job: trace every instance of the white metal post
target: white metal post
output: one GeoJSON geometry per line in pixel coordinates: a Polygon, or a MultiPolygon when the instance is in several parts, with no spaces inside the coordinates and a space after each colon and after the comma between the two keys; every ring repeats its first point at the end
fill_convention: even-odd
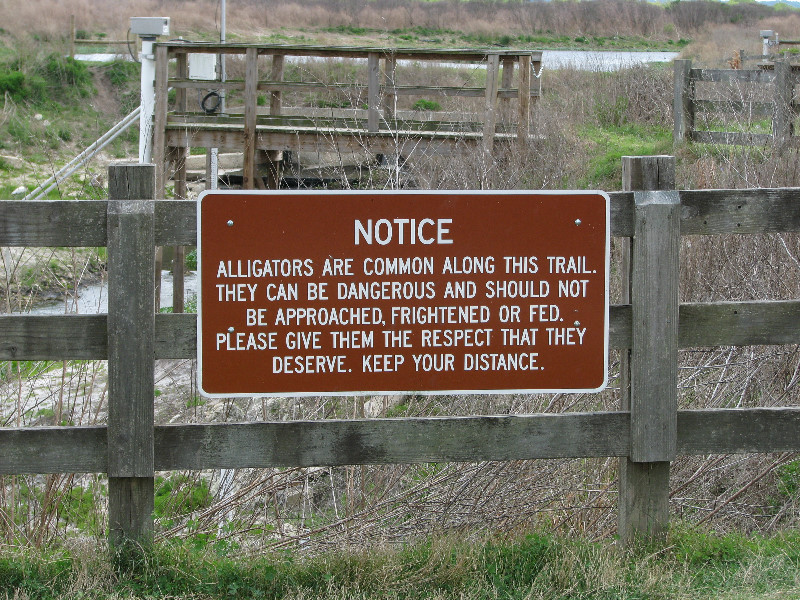
{"type": "MultiPolygon", "coordinates": [[[[210,181],[206,188],[216,190],[218,186],[218,158],[219,148],[210,148],[210,171],[209,175],[210,181]]],[[[221,0],[220,8],[221,12],[220,26],[220,43],[225,43],[226,39],[226,0],[221,0]]],[[[225,83],[226,77],[225,53],[219,54],[220,76],[220,81],[225,83]]],[[[224,114],[226,109],[226,99],[225,88],[220,89],[220,112],[224,114]]]]}
{"type": "Polygon", "coordinates": [[[141,102],[139,148],[139,164],[148,164],[152,162],[153,131],[153,123],[155,104],[155,76],[156,64],[153,46],[156,41],[156,37],[142,37],[142,51],[140,55],[141,65],[141,102]]]}

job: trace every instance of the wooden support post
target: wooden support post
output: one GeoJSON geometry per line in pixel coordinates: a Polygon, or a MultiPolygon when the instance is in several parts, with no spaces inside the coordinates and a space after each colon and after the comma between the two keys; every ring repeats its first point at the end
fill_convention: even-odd
{"type": "MultiPolygon", "coordinates": [[[[166,186],[168,178],[167,166],[166,127],[168,108],[168,49],[164,46],[157,46],[155,51],[156,57],[155,84],[154,88],[155,100],[153,123],[153,141],[152,154],[155,167],[155,199],[164,199],[166,195],[166,186]]],[[[154,307],[157,312],[160,307],[161,285],[161,275],[163,259],[163,252],[161,247],[155,249],[155,290],[154,307]]],[[[140,127],[146,127],[150,124],[140,121],[140,127]]]]}
{"type": "Polygon", "coordinates": [[[633,341],[631,350],[623,352],[621,371],[622,409],[631,411],[631,448],[629,457],[619,460],[619,535],[622,543],[627,544],[637,538],[656,540],[665,537],[669,519],[669,468],[676,451],[677,409],[678,252],[680,235],[679,200],[676,192],[653,192],[657,190],[673,190],[675,186],[675,158],[667,156],[650,157],[623,157],[623,190],[644,190],[636,195],[634,239],[623,246],[622,267],[622,303],[633,303],[633,341]]]}
{"type": "MultiPolygon", "coordinates": [[[[513,82],[514,60],[512,57],[503,57],[502,62],[501,60],[502,68],[501,81],[500,88],[504,89],[508,89],[512,88],[513,82]]],[[[501,111],[502,117],[505,118],[510,106],[510,98],[502,98],[500,101],[501,111]]]]}
{"type": "Polygon", "coordinates": [[[108,329],[108,413],[109,539],[111,546],[118,548],[131,543],[146,545],[152,540],[153,531],[154,465],[154,266],[154,204],[150,200],[154,197],[155,171],[153,165],[118,164],[109,166],[108,243],[109,280],[108,329]]]}
{"type": "Polygon", "coordinates": [[[674,124],[673,138],[676,143],[691,140],[691,134],[694,128],[694,82],[691,77],[691,60],[674,60],[674,98],[673,102],[674,124]]]}
{"type": "Polygon", "coordinates": [[[522,55],[519,59],[520,63],[519,72],[518,97],[518,105],[519,109],[517,135],[518,144],[522,147],[527,144],[530,128],[530,106],[531,84],[531,57],[527,55],[522,55]]]}
{"type": "Polygon", "coordinates": [[[396,92],[396,68],[397,60],[392,56],[387,56],[384,61],[384,89],[382,105],[386,121],[390,122],[394,121],[396,114],[397,93],[396,92]]]}
{"type": "MultiPolygon", "coordinates": [[[[152,154],[155,167],[156,184],[155,199],[164,199],[167,181],[166,160],[166,127],[168,107],[168,50],[166,46],[157,46],[155,51],[156,57],[155,86],[155,102],[153,122],[153,143],[152,154]]],[[[140,127],[148,127],[148,123],[140,123],[140,127]]]]}
{"type": "Polygon", "coordinates": [[[381,105],[380,96],[380,73],[379,54],[371,51],[368,55],[368,132],[379,132],[379,121],[380,117],[379,110],[381,105]]]}
{"type": "MultiPolygon", "coordinates": [[[[175,246],[174,251],[173,266],[172,270],[173,276],[173,300],[172,305],[173,313],[184,313],[185,273],[185,246],[175,246]]],[[[187,188],[186,161],[189,149],[185,147],[175,148],[174,160],[175,200],[182,200],[187,199],[187,188]]]]}
{"type": "Polygon", "coordinates": [[[74,59],[75,53],[75,39],[76,33],[75,16],[73,13],[70,17],[70,22],[69,45],[69,54],[70,58],[74,59]]]}
{"type": "Polygon", "coordinates": [[[495,134],[496,112],[496,103],[498,92],[499,62],[499,55],[488,55],[487,65],[484,118],[483,139],[483,146],[486,153],[490,154],[493,149],[495,134]]]}
{"type": "Polygon", "coordinates": [[[790,62],[781,60],[774,62],[775,77],[774,84],[775,89],[774,101],[773,134],[774,142],[778,144],[787,143],[793,134],[793,105],[794,79],[790,62]]]}
{"type": "MultiPolygon", "coordinates": [[[[173,258],[173,298],[172,305],[173,313],[184,313],[184,274],[185,248],[177,245],[174,249],[173,258]]],[[[188,151],[186,146],[174,149],[171,162],[175,185],[174,192],[175,199],[187,199],[186,162],[188,151]]],[[[176,74],[179,79],[188,79],[188,55],[180,52],[177,56],[177,67],[176,74]]],[[[177,88],[176,103],[176,111],[183,114],[187,112],[188,107],[187,88],[177,88]]]]}
{"type": "MultiPolygon", "coordinates": [[[[186,52],[176,54],[176,59],[177,63],[176,68],[176,77],[180,79],[188,79],[188,56],[186,52]]],[[[175,88],[176,94],[176,112],[181,113],[186,113],[188,108],[187,95],[187,89],[179,87],[175,88]]]]}
{"type": "Polygon", "coordinates": [[[246,51],[244,109],[244,137],[243,160],[243,189],[254,189],[255,185],[256,124],[257,120],[258,52],[256,47],[248,47],[246,51]]]}
{"type": "MultiPolygon", "coordinates": [[[[282,176],[283,154],[281,150],[256,151],[256,171],[257,177],[256,184],[258,188],[279,189],[282,176]],[[264,185],[263,177],[267,177],[264,185]]],[[[271,81],[282,81],[284,76],[284,55],[273,55],[271,73],[271,81]]],[[[280,91],[272,91],[270,101],[270,115],[280,115],[282,111],[282,97],[280,91]]]]}
{"type": "MultiPolygon", "coordinates": [[[[271,80],[275,82],[279,82],[283,81],[284,73],[284,56],[276,54],[272,56],[271,80]]],[[[282,111],[282,94],[281,90],[271,91],[270,104],[270,115],[280,115],[282,111]]]]}

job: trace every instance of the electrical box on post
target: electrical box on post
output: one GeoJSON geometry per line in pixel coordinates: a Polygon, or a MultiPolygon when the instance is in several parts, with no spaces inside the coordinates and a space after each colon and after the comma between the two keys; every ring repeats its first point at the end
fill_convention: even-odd
{"type": "Polygon", "coordinates": [[[201,80],[212,81],[216,79],[217,73],[217,57],[215,54],[197,53],[192,53],[188,55],[188,61],[189,79],[196,80],[201,80]]]}
{"type": "Polygon", "coordinates": [[[131,33],[141,36],[165,36],[170,34],[170,17],[130,17],[130,27],[131,33]]]}

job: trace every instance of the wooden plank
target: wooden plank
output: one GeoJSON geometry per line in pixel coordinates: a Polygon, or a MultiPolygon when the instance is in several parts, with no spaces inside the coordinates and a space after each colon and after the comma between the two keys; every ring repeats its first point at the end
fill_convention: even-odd
{"type": "Polygon", "coordinates": [[[0,315],[0,360],[101,360],[107,358],[107,322],[106,315],[71,315],[54,316],[34,315],[0,315]]]}
{"type": "MultiPolygon", "coordinates": [[[[63,315],[55,316],[33,315],[0,315],[0,360],[103,360],[108,359],[107,318],[105,314],[93,315],[63,315]]],[[[155,318],[155,359],[196,357],[196,314],[157,314],[155,318]]]]}
{"type": "MultiPolygon", "coordinates": [[[[749,302],[699,303],[681,304],[679,312],[679,347],[776,345],[800,343],[800,301],[755,301],[749,302]]],[[[106,315],[62,315],[58,316],[0,315],[0,360],[102,360],[107,358],[106,315]]],[[[155,318],[155,359],[196,357],[196,314],[157,314],[155,318]]],[[[610,306],[610,348],[626,349],[631,347],[632,307],[628,304],[610,306]]]]}
{"type": "Polygon", "coordinates": [[[154,234],[156,244],[160,246],[167,245],[185,245],[192,246],[197,244],[197,228],[196,201],[192,200],[179,201],[175,200],[165,201],[154,201],[154,234]]]}
{"type": "Polygon", "coordinates": [[[669,489],[665,483],[669,481],[670,462],[633,463],[629,462],[632,467],[620,471],[619,499],[618,534],[623,546],[627,546],[637,539],[662,540],[666,537],[669,523],[669,489]]]}
{"type": "MultiPolygon", "coordinates": [[[[184,79],[188,78],[188,55],[183,53],[176,56],[176,77],[179,79],[184,79]]],[[[176,98],[176,111],[180,113],[186,113],[188,104],[187,99],[187,90],[184,88],[175,88],[176,98]]]]}
{"type": "Polygon", "coordinates": [[[631,237],[633,234],[634,196],[632,191],[625,191],[621,192],[611,192],[608,194],[610,199],[611,235],[618,237],[631,237]]]}
{"type": "Polygon", "coordinates": [[[680,200],[677,192],[652,191],[648,192],[635,192],[635,231],[631,253],[632,261],[631,297],[632,301],[631,404],[631,460],[635,462],[656,462],[673,460],[675,456],[675,441],[677,401],[678,304],[680,228],[680,200]]]}
{"type": "Polygon", "coordinates": [[[382,107],[384,114],[384,118],[388,121],[395,120],[397,100],[396,71],[397,63],[395,57],[389,56],[384,58],[384,69],[383,92],[382,107]]]}
{"type": "Polygon", "coordinates": [[[702,143],[724,145],[759,146],[765,146],[771,144],[774,137],[770,134],[762,134],[739,132],[695,131],[690,132],[690,139],[697,143],[702,143]]]}
{"type": "MultiPolygon", "coordinates": [[[[501,77],[500,88],[505,89],[511,89],[513,84],[514,60],[510,57],[503,57],[501,61],[501,77]]],[[[507,111],[509,107],[509,98],[500,97],[500,104],[503,111],[507,111]]]]}
{"type": "Polygon", "coordinates": [[[256,48],[260,55],[282,54],[286,56],[312,56],[342,58],[357,58],[366,59],[371,52],[392,56],[397,59],[403,59],[438,62],[484,62],[489,53],[510,57],[530,56],[537,61],[542,60],[542,51],[530,50],[492,50],[413,48],[357,47],[340,47],[305,45],[263,44],[230,43],[220,44],[189,42],[163,42],[155,45],[169,48],[171,54],[190,53],[243,54],[250,48],[256,48]]]}
{"type": "MultiPolygon", "coordinates": [[[[394,154],[400,152],[406,157],[419,156],[426,156],[433,153],[446,156],[463,154],[465,146],[479,144],[482,139],[481,134],[460,133],[456,135],[437,132],[410,132],[406,134],[383,131],[376,133],[369,133],[362,130],[343,135],[339,130],[317,129],[313,131],[292,130],[284,131],[264,131],[259,137],[257,144],[258,148],[316,152],[322,151],[337,152],[362,152],[366,149],[374,153],[394,154]]],[[[239,131],[216,131],[202,130],[190,132],[190,142],[192,146],[215,147],[222,149],[240,150],[243,133],[239,131]]],[[[179,143],[172,138],[169,130],[167,136],[171,143],[179,143]]],[[[176,138],[184,139],[183,134],[177,134],[176,138]]]]}
{"type": "Polygon", "coordinates": [[[243,137],[243,189],[254,189],[255,185],[256,122],[257,86],[258,80],[257,49],[252,47],[247,49],[245,71],[246,69],[244,98],[245,108],[245,115],[243,137]]]}
{"type": "MultiPolygon", "coordinates": [[[[160,470],[301,466],[435,462],[446,460],[508,460],[624,456],[629,444],[628,413],[606,412],[514,416],[407,419],[381,419],[357,421],[299,421],[237,424],[165,425],[155,427],[155,465],[160,470]],[[294,437],[299,443],[292,445],[286,439],[294,437]],[[349,439],[362,443],[350,445],[349,439]]],[[[800,452],[800,407],[686,410],[678,412],[678,455],[800,452]]],[[[28,473],[105,472],[107,467],[107,427],[72,427],[0,428],[0,475],[28,473]]]]}
{"type": "Polygon", "coordinates": [[[695,112],[732,113],[738,115],[742,115],[746,118],[751,116],[762,117],[772,117],[773,113],[773,104],[771,103],[744,101],[712,100],[694,100],[694,106],[695,112]]]}
{"type": "Polygon", "coordinates": [[[527,144],[530,127],[530,109],[531,85],[531,66],[530,57],[525,56],[520,58],[519,77],[519,90],[518,115],[517,119],[518,127],[517,132],[518,142],[521,144],[527,144]]]}
{"type": "Polygon", "coordinates": [[[74,14],[70,14],[70,25],[69,48],[69,56],[74,59],[75,53],[75,37],[76,33],[75,16],[74,14]]]}
{"type": "Polygon", "coordinates": [[[800,231],[800,204],[797,200],[799,191],[795,188],[777,188],[753,190],[713,190],[681,191],[681,231],[683,235],[737,233],[746,234],[800,231]]]}
{"type": "Polygon", "coordinates": [[[103,426],[92,427],[42,427],[20,428],[0,428],[0,453],[4,457],[0,464],[0,475],[32,473],[91,473],[107,471],[107,428],[103,426]]]}
{"type": "Polygon", "coordinates": [[[107,238],[106,231],[106,201],[92,201],[0,201],[0,246],[5,247],[13,246],[26,247],[59,246],[70,247],[93,246],[105,246],[107,238]]]}
{"type": "MultiPolygon", "coordinates": [[[[629,455],[619,461],[618,533],[624,546],[641,536],[650,539],[663,538],[669,524],[669,457],[657,456],[658,461],[644,462],[639,454],[634,455],[633,444],[629,455]]],[[[651,390],[645,386],[634,386],[632,381],[637,380],[647,368],[643,361],[654,357],[650,355],[655,340],[645,340],[645,346],[638,342],[649,333],[646,328],[654,325],[656,307],[645,305],[646,313],[641,305],[628,311],[630,328],[627,332],[628,349],[621,352],[620,379],[621,409],[631,411],[631,437],[638,435],[638,444],[648,437],[646,412],[650,400],[658,401],[660,397],[650,398],[641,396],[651,390]],[[641,319],[634,325],[634,317],[641,319]]],[[[652,297],[642,298],[642,290],[635,289],[647,278],[646,269],[652,266],[646,253],[648,229],[642,227],[652,215],[634,191],[632,239],[622,240],[622,302],[641,302],[652,297]]],[[[623,175],[622,186],[624,190],[666,190],[675,188],[675,161],[673,157],[654,156],[650,157],[623,157],[623,175]]],[[[677,264],[669,264],[675,271],[673,275],[677,277],[677,264]]],[[[666,367],[678,373],[675,363],[666,367]]],[[[677,260],[677,247],[670,259],[677,260]]],[[[671,414],[664,419],[671,425],[671,414]]],[[[677,287],[674,299],[677,311],[677,287]]],[[[678,238],[681,232],[677,230],[674,234],[678,238]]],[[[677,215],[672,216],[678,226],[677,215]]],[[[677,362],[677,348],[673,359],[677,362]]],[[[674,386],[671,393],[676,394],[674,386]]]]}
{"type": "Polygon", "coordinates": [[[691,60],[674,60],[674,77],[673,118],[674,122],[673,137],[676,143],[687,140],[690,133],[694,128],[694,111],[693,107],[694,85],[691,75],[691,60]]]}
{"type": "Polygon", "coordinates": [[[789,452],[797,452],[800,448],[800,407],[781,408],[727,409],[680,411],[678,415],[678,450],[680,454],[690,455],[789,452]]]}
{"type": "MultiPolygon", "coordinates": [[[[283,80],[284,74],[284,70],[285,56],[278,54],[272,56],[271,74],[270,76],[272,81],[279,82],[283,80]]],[[[281,90],[273,89],[270,95],[270,115],[280,115],[282,112],[282,94],[281,90]]]]}
{"type": "Polygon", "coordinates": [[[491,154],[494,144],[495,139],[496,107],[498,87],[499,67],[499,55],[493,54],[488,57],[487,64],[484,116],[483,139],[483,149],[487,154],[491,154]]]}
{"type": "Polygon", "coordinates": [[[215,80],[199,80],[189,79],[169,78],[168,82],[168,86],[177,89],[196,89],[207,90],[212,87],[217,90],[245,90],[245,83],[241,80],[230,80],[223,82],[215,80]]]}
{"type": "Polygon", "coordinates": [[[109,477],[108,496],[109,511],[108,515],[109,545],[113,548],[119,548],[132,544],[137,550],[143,546],[147,546],[152,542],[154,526],[153,520],[154,500],[154,479],[150,477],[109,477]],[[113,506],[126,506],[125,510],[112,510],[113,506]]]}
{"type": "MultiPolygon", "coordinates": [[[[685,235],[738,233],[745,234],[785,232],[800,232],[800,205],[797,201],[797,188],[765,188],[756,190],[684,190],[679,192],[681,200],[681,233],[685,235]]],[[[98,200],[56,201],[9,201],[0,202],[0,246],[44,247],[49,246],[106,246],[106,202],[98,200]]],[[[155,235],[157,245],[196,245],[196,215],[194,201],[155,201],[155,235]]],[[[610,192],[612,236],[630,237],[633,231],[633,192],[610,192]]],[[[291,135],[275,138],[276,147],[292,148],[291,135]]],[[[241,148],[241,131],[229,147],[241,148]]],[[[199,141],[211,141],[211,137],[199,136],[199,140],[192,137],[192,143],[203,146],[199,141]]],[[[342,147],[360,147],[343,142],[342,147]]],[[[390,136],[380,132],[377,136],[390,136]]]]}
{"type": "Polygon", "coordinates": [[[152,474],[152,451],[154,352],[153,269],[152,204],[139,201],[109,201],[109,310],[108,321],[109,399],[109,475],[123,477],[148,476],[152,474]]]}
{"type": "MultiPolygon", "coordinates": [[[[152,160],[155,166],[155,177],[156,181],[155,194],[151,199],[164,199],[168,175],[166,169],[166,162],[167,146],[165,129],[167,124],[168,100],[168,74],[169,66],[168,61],[167,48],[162,46],[156,46],[155,50],[156,56],[155,89],[155,102],[153,122],[153,139],[152,160]]],[[[139,126],[148,126],[144,122],[139,126]]]]}
{"type": "Polygon", "coordinates": [[[757,302],[734,302],[681,304],[680,311],[679,342],[681,347],[714,346],[737,346],[783,344],[800,344],[800,301],[759,301],[757,302]]]}
{"type": "Polygon", "coordinates": [[[154,453],[153,438],[154,412],[153,398],[154,380],[154,301],[155,297],[154,232],[154,207],[152,202],[126,199],[126,190],[139,190],[149,185],[153,196],[154,170],[152,165],[109,165],[109,190],[115,192],[108,204],[108,254],[109,276],[108,354],[108,412],[109,540],[113,547],[129,542],[149,543],[153,534],[154,453]]]}
{"type": "Polygon", "coordinates": [[[451,461],[508,460],[578,456],[620,456],[628,452],[628,414],[620,412],[519,416],[312,421],[166,426],[156,428],[157,469],[266,468],[270,467],[409,463],[451,461]]]}
{"type": "Polygon", "coordinates": [[[695,81],[708,82],[734,82],[759,83],[768,84],[774,81],[775,73],[758,69],[754,70],[732,69],[691,69],[691,76],[695,81]]]}
{"type": "Polygon", "coordinates": [[[197,315],[193,313],[187,314],[160,314],[155,316],[155,359],[192,359],[197,357],[197,315]]]}
{"type": "Polygon", "coordinates": [[[780,143],[786,143],[791,137],[794,131],[793,122],[794,113],[793,104],[795,80],[792,75],[790,62],[786,61],[774,61],[774,113],[772,123],[775,142],[780,143]]]}
{"type": "Polygon", "coordinates": [[[380,129],[379,124],[380,114],[379,110],[382,103],[380,96],[380,64],[379,60],[380,54],[376,52],[373,52],[368,54],[368,132],[376,132],[380,129]]]}

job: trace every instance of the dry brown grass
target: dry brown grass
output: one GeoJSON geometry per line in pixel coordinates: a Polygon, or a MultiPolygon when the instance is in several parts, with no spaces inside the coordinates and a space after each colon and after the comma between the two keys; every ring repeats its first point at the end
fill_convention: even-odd
{"type": "MultiPolygon", "coordinates": [[[[774,13],[770,8],[753,5],[740,5],[720,8],[716,2],[706,1],[678,4],[667,10],[656,5],[626,0],[604,0],[589,3],[573,2],[532,3],[467,1],[376,0],[369,2],[353,0],[311,0],[305,1],[243,0],[228,5],[227,24],[229,32],[245,36],[265,35],[282,28],[299,29],[340,27],[364,27],[382,31],[417,27],[436,30],[453,30],[471,34],[516,35],[543,32],[572,35],[606,36],[633,35],[656,40],[695,36],[708,28],[735,21],[745,28],[758,30],[758,19],[774,13]]],[[[111,11],[106,0],[35,0],[21,3],[14,0],[2,0],[0,11],[4,29],[17,35],[23,32],[33,33],[52,41],[66,37],[70,15],[75,15],[77,27],[91,33],[105,32],[111,37],[123,36],[130,16],[171,16],[174,35],[209,34],[219,30],[219,5],[215,0],[195,0],[187,11],[187,3],[179,0],[117,0],[111,11]]],[[[786,26],[782,15],[776,28],[780,30],[786,26]]]]}

